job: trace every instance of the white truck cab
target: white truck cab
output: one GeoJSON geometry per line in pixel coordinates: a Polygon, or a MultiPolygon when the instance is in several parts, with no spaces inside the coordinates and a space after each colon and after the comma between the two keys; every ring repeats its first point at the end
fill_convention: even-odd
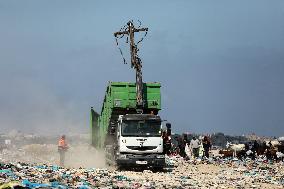
{"type": "Polygon", "coordinates": [[[117,143],[116,158],[116,162],[118,166],[125,166],[142,165],[152,167],[164,167],[165,163],[165,157],[163,153],[163,140],[161,136],[161,128],[162,130],[161,120],[159,116],[150,114],[131,114],[127,115],[120,115],[118,119],[117,132],[117,143]]]}

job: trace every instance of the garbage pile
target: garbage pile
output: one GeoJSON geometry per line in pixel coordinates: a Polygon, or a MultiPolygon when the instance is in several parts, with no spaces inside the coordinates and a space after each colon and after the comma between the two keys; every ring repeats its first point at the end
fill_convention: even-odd
{"type": "Polygon", "coordinates": [[[118,171],[113,169],[99,168],[65,168],[54,165],[42,164],[12,163],[0,163],[0,188],[5,188],[19,186],[31,188],[69,188],[71,187],[84,189],[97,187],[100,188],[284,188],[284,162],[275,163],[271,162],[265,162],[260,159],[254,161],[249,159],[242,161],[235,159],[206,159],[208,160],[195,159],[187,161],[177,155],[173,157],[167,157],[167,162],[170,168],[162,172],[153,172],[150,170],[145,170],[140,172],[136,171],[118,171]]]}
{"type": "Polygon", "coordinates": [[[241,160],[237,158],[210,158],[206,159],[198,158],[185,161],[181,158],[177,156],[169,158],[167,162],[177,168],[172,171],[177,174],[174,175],[179,175],[183,173],[181,177],[184,182],[180,187],[189,188],[284,188],[284,162],[282,161],[279,162],[269,161],[264,157],[260,157],[255,160],[248,158],[244,160],[241,160]]]}
{"type": "MultiPolygon", "coordinates": [[[[136,171],[138,170],[119,171],[112,168],[106,168],[104,162],[103,153],[92,148],[85,142],[78,144],[75,140],[70,144],[70,148],[66,155],[66,162],[65,167],[58,166],[58,162],[59,158],[56,144],[48,143],[42,143],[38,144],[31,141],[18,144],[7,139],[5,148],[0,149],[0,189],[5,188],[17,188],[21,187],[32,188],[80,188],[84,189],[91,188],[284,188],[284,165],[283,160],[278,162],[272,161],[262,156],[256,156],[255,160],[248,158],[240,158],[234,157],[222,158],[212,152],[210,158],[206,159],[198,158],[183,158],[178,155],[171,156],[166,158],[167,167],[161,172],[153,172],[152,170],[136,171]]],[[[37,140],[43,141],[40,137],[37,140]]]]}

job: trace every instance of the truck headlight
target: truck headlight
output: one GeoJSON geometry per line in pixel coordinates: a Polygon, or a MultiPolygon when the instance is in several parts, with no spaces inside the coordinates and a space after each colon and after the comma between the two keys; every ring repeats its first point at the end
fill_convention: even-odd
{"type": "Polygon", "coordinates": [[[157,158],[160,159],[165,158],[165,155],[157,155],[157,158]]]}

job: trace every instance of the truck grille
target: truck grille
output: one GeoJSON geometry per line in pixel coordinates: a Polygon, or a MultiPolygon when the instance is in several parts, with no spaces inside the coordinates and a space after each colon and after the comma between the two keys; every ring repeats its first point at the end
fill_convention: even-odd
{"type": "Polygon", "coordinates": [[[128,149],[135,150],[143,151],[156,149],[158,147],[156,146],[126,146],[128,149]]]}

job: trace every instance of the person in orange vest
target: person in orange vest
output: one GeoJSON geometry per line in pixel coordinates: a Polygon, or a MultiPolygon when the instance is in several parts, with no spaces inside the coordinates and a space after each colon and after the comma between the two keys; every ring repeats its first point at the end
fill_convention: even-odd
{"type": "Polygon", "coordinates": [[[58,142],[58,150],[60,157],[60,166],[64,166],[65,156],[65,154],[68,148],[68,145],[67,144],[65,135],[62,135],[58,142]]]}

